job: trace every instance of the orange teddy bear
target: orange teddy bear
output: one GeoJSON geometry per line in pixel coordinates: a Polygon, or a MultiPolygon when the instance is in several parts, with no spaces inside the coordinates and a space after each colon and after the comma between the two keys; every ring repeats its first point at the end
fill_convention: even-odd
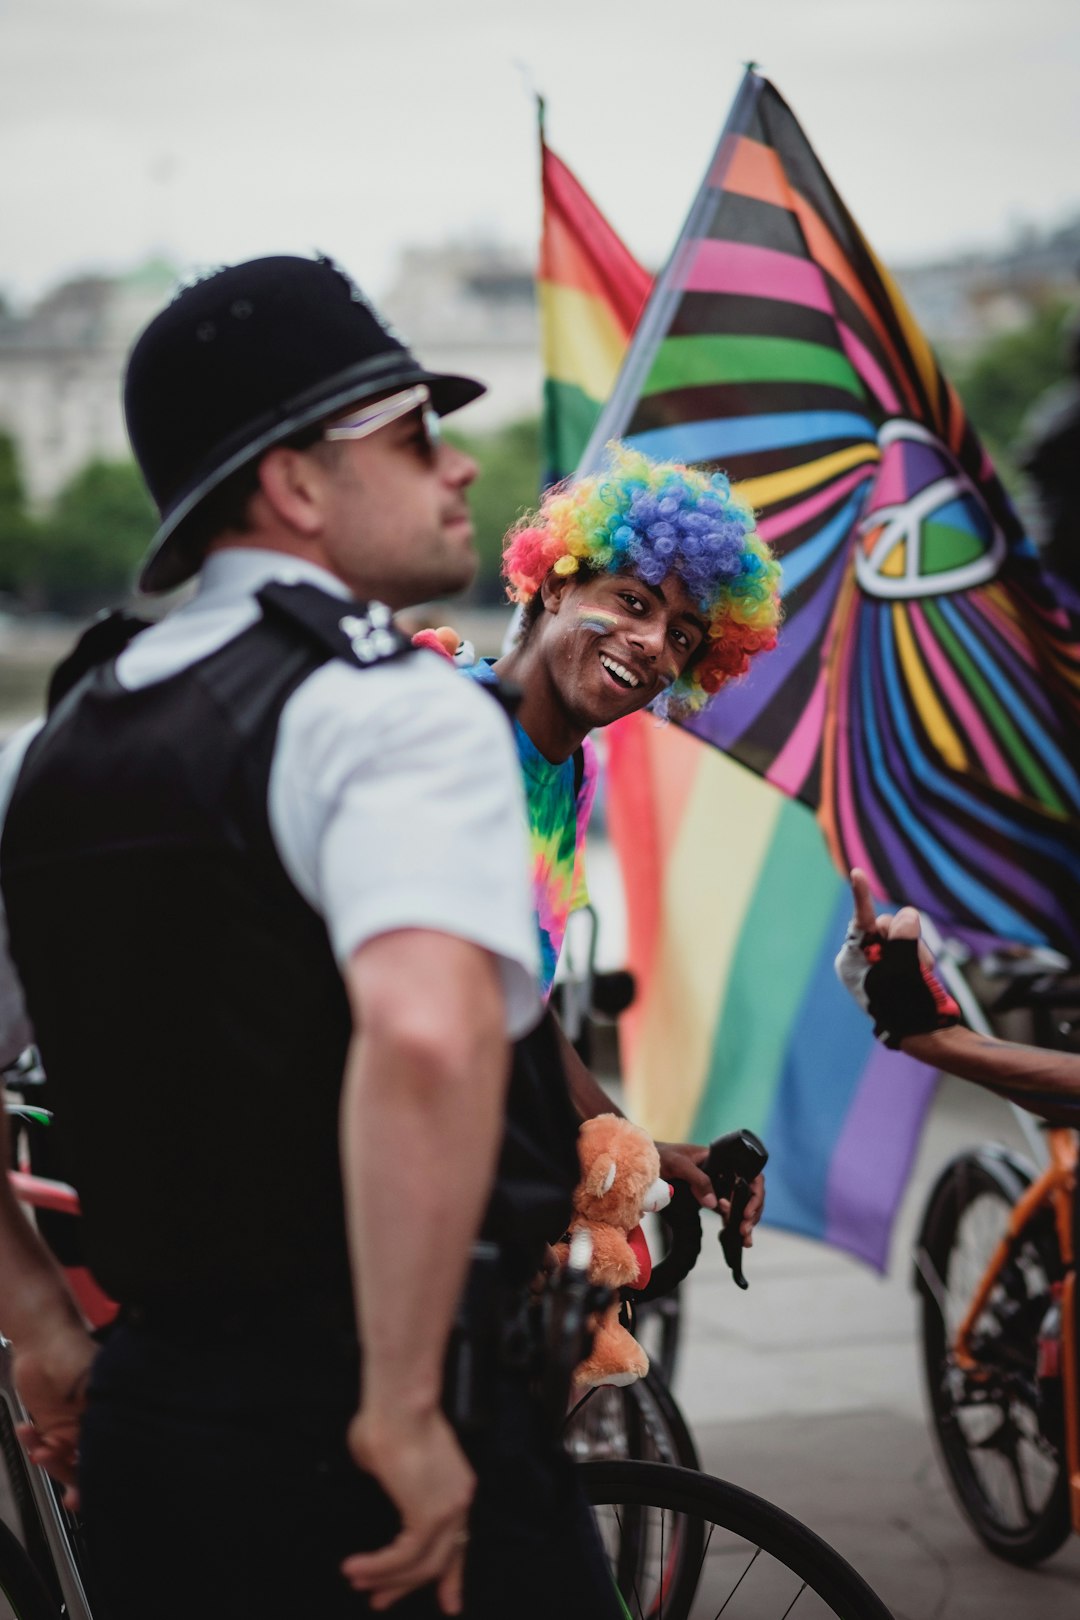
{"type": "MultiPolygon", "coordinates": [[[[615,1288],[644,1286],[651,1272],[651,1261],[640,1222],[644,1214],[662,1210],[670,1201],[673,1188],[659,1177],[659,1155],[649,1134],[617,1115],[604,1114],[585,1121],[579,1130],[578,1147],[582,1176],[574,1195],[574,1216],[569,1229],[570,1237],[585,1230],[592,1239],[592,1255],[588,1270],[589,1280],[615,1288]]],[[[600,1385],[626,1385],[645,1375],[650,1362],[640,1345],[620,1323],[617,1301],[600,1316],[590,1356],[575,1369],[573,1383],[578,1390],[600,1385]]],[[[564,1243],[556,1251],[564,1264],[569,1246],[564,1243]]]]}

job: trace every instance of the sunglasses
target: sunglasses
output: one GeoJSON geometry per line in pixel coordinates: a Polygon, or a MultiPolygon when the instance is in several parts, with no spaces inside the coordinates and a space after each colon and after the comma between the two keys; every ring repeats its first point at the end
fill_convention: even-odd
{"type": "Polygon", "coordinates": [[[432,454],[440,441],[441,431],[438,415],[430,405],[430,391],[426,385],[420,384],[386,397],[359,411],[324,428],[322,437],[329,441],[363,439],[413,411],[419,411],[428,451],[432,454]]]}

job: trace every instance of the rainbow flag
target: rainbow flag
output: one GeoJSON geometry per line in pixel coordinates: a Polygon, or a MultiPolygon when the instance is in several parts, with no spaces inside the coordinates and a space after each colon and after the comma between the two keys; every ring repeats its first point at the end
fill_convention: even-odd
{"type": "Polygon", "coordinates": [[[629,964],[639,986],[639,999],[619,1023],[629,1113],[659,1139],[705,1141],[740,1126],[758,1131],[770,1149],[766,1222],[842,1247],[882,1271],[887,1265],[892,1227],[937,1077],[922,1065],[875,1043],[869,1022],[840,987],[831,966],[852,909],[847,887],[835,871],[811,812],[675,726],[659,727],[644,713],[608,727],[608,817],[628,896],[629,964]]]}
{"type": "Polygon", "coordinates": [[[545,486],[572,474],[615,382],[639,314],[649,294],[653,279],[635,260],[567,168],[545,143],[541,118],[543,221],[538,284],[544,366],[543,459],[545,486]]]}
{"type": "Polygon", "coordinates": [[[594,465],[607,438],[620,437],[650,453],[724,468],[738,484],[784,563],[785,627],[778,650],[689,724],[691,729],[815,810],[836,869],[864,866],[876,893],[919,904],[944,930],[1054,946],[1080,956],[1080,648],[1067,612],[1055,599],[984,449],[887,271],[873,255],[786,104],[768,81],[749,71],[678,244],[644,312],[614,393],[584,455],[594,465]]]}

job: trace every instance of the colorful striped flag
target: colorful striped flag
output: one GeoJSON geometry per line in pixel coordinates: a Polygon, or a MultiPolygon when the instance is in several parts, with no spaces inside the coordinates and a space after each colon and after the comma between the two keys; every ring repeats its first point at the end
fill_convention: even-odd
{"type": "Polygon", "coordinates": [[[679,243],[648,304],[616,388],[583,459],[593,465],[606,438],[618,436],[648,452],[725,468],[760,515],[760,528],[784,559],[786,623],[779,648],[742,683],[723,693],[689,728],[814,808],[838,870],[864,866],[875,892],[919,904],[944,928],[1080,951],[1080,652],[1069,617],[1054,599],[986,453],[893,282],[868,247],[783,100],[766,80],[749,71],[679,243]]]}
{"type": "Polygon", "coordinates": [[[628,963],[639,986],[638,1001],[620,1022],[620,1041],[629,1112],[659,1139],[706,1141],[733,1128],[748,1127],[762,1135],[770,1150],[766,1221],[839,1246],[884,1271],[891,1231],[937,1076],[923,1066],[874,1042],[870,1023],[841,988],[831,966],[851,911],[849,891],[835,870],[810,810],[674,726],[659,728],[647,714],[637,714],[608,729],[608,817],[626,888],[629,935],[628,963]]]}
{"type": "Polygon", "coordinates": [[[569,171],[545,143],[541,121],[543,217],[538,289],[540,305],[544,372],[543,458],[545,486],[572,474],[614,384],[636,322],[653,280],[631,255],[569,171]]]}
{"type": "MultiPolygon", "coordinates": [[[[639,1000],[620,1025],[624,1070],[632,1113],[659,1138],[705,1140],[739,1125],[760,1130],[770,1147],[768,1222],[840,1245],[880,1268],[885,1267],[891,1225],[935,1078],[919,1065],[875,1046],[868,1024],[835,982],[831,964],[848,912],[847,889],[834,870],[810,812],[717,752],[641,714],[607,730],[609,819],[624,875],[628,904],[628,961],[639,985],[639,1000]]],[[[559,446],[549,463],[560,476],[573,471],[624,355],[632,325],[623,289],[632,289],[630,302],[644,302],[648,280],[563,163],[544,145],[545,236],[542,248],[546,444],[559,446]],[[598,264],[587,244],[602,242],[610,276],[589,275],[590,295],[559,298],[555,265],[598,264]],[[585,360],[600,349],[609,369],[584,387],[585,360]]]]}

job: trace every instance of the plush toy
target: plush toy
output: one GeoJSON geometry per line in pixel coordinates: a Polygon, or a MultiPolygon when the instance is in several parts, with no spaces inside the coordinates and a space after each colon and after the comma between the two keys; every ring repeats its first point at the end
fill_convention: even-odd
{"type": "MultiPolygon", "coordinates": [[[[640,1223],[643,1215],[663,1209],[670,1201],[673,1189],[659,1178],[659,1157],[654,1142],[644,1131],[621,1117],[606,1113],[585,1121],[579,1129],[578,1147],[582,1176],[574,1195],[574,1217],[569,1228],[571,1237],[583,1230],[593,1239],[589,1279],[615,1288],[644,1286],[651,1272],[651,1261],[640,1223]]],[[[620,1323],[617,1301],[599,1319],[591,1355],[574,1370],[574,1386],[580,1390],[599,1385],[627,1385],[646,1374],[649,1360],[637,1341],[620,1323]]],[[[562,1244],[558,1252],[564,1264],[569,1246],[562,1244]]]]}
{"type": "Polygon", "coordinates": [[[475,650],[472,643],[461,639],[456,630],[448,626],[442,626],[436,629],[422,629],[412,636],[412,646],[424,648],[436,652],[451,662],[461,666],[470,666],[476,662],[475,650]]]}

